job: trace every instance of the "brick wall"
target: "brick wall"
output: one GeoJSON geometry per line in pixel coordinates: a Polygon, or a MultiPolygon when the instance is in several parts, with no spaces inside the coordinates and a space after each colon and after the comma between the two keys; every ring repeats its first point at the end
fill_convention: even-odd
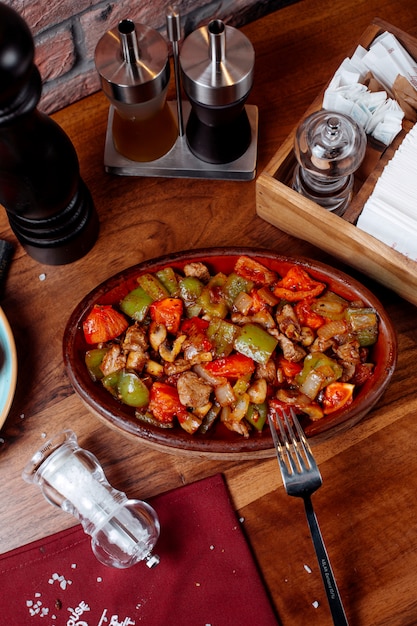
{"type": "MultiPolygon", "coordinates": [[[[165,24],[166,0],[52,0],[3,0],[4,4],[11,6],[26,20],[33,34],[36,48],[36,61],[43,80],[43,92],[39,107],[45,112],[50,113],[99,89],[99,83],[94,63],[94,50],[99,39],[108,30],[115,27],[121,19],[129,18],[147,25],[158,30],[166,37],[165,24]]],[[[233,26],[238,27],[295,1],[296,0],[211,0],[180,0],[175,4],[180,13],[184,36],[215,17],[233,26]]]]}

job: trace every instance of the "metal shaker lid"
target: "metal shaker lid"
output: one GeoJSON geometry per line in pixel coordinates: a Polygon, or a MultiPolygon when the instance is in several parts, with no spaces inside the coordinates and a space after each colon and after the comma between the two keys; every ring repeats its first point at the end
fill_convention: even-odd
{"type": "Polygon", "coordinates": [[[247,95],[252,87],[255,54],[252,44],[244,34],[231,26],[227,26],[220,20],[213,20],[209,24],[191,33],[185,40],[181,48],[180,59],[184,89],[189,97],[195,101],[208,106],[222,106],[234,103],[247,95]]]}
{"type": "Polygon", "coordinates": [[[120,22],[117,28],[111,30],[104,34],[97,44],[95,52],[95,64],[100,77],[103,91],[108,97],[117,101],[129,104],[135,104],[147,101],[159,95],[169,82],[170,76],[170,67],[168,55],[168,47],[163,37],[155,30],[142,24],[136,23],[129,19],[125,19],[120,22]]]}

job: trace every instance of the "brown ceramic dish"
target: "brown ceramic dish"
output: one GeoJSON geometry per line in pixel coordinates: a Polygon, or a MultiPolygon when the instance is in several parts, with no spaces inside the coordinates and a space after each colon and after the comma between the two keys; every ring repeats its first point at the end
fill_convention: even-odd
{"type": "Polygon", "coordinates": [[[248,440],[223,428],[221,424],[207,435],[190,435],[178,427],[166,430],[144,424],[135,418],[133,409],[118,402],[99,384],[91,380],[84,362],[84,356],[87,348],[82,329],[82,321],[95,303],[108,304],[118,303],[122,297],[137,285],[136,278],[142,273],[156,271],[168,265],[180,270],[189,261],[203,261],[213,270],[230,274],[238,257],[243,254],[250,256],[282,275],[294,264],[301,265],[315,278],[326,283],[330,289],[350,301],[360,299],[368,306],[375,307],[379,316],[379,339],[372,349],[372,361],[376,364],[373,377],[362,387],[351,405],[314,423],[305,423],[306,435],[315,440],[321,440],[351,427],[361,420],[375,405],[385,390],[395,369],[397,353],[396,335],[391,323],[381,304],[369,290],[346,274],[310,259],[285,257],[265,250],[238,248],[212,248],[173,254],[144,262],[120,272],[95,288],[78,305],[68,321],[63,340],[63,355],[69,378],[76,392],[91,412],[107,425],[129,437],[166,452],[225,459],[241,459],[266,458],[274,455],[273,441],[267,426],[261,434],[252,434],[248,440]]]}

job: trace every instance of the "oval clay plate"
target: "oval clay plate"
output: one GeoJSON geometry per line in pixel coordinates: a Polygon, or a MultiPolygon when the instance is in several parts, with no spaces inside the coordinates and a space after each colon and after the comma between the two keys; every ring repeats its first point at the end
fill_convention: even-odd
{"type": "Polygon", "coordinates": [[[379,316],[379,328],[378,341],[372,348],[371,359],[375,366],[373,377],[363,385],[350,406],[314,422],[303,423],[308,437],[320,440],[353,426],[366,415],[379,399],[388,385],[395,368],[397,352],[396,336],[391,323],[381,304],[368,289],[347,275],[326,265],[309,259],[285,257],[265,250],[241,248],[210,248],[172,254],[146,261],[120,272],[93,289],[76,307],[67,324],[63,341],[63,355],[69,378],[76,392],[91,412],[111,428],[160,450],[167,452],[228,460],[263,458],[274,456],[275,452],[269,429],[266,425],[262,433],[252,433],[247,439],[226,429],[219,423],[205,435],[190,435],[177,426],[172,429],[161,429],[144,423],[135,418],[134,409],[118,402],[101,385],[90,378],[84,360],[85,351],[90,347],[85,341],[82,329],[82,322],[94,304],[116,304],[137,285],[137,277],[144,272],[155,272],[168,265],[180,271],[187,262],[198,261],[206,263],[212,273],[221,272],[228,274],[232,271],[239,256],[248,255],[283,276],[293,264],[303,266],[313,278],[326,283],[329,288],[347,300],[362,300],[366,306],[375,308],[379,316]]]}

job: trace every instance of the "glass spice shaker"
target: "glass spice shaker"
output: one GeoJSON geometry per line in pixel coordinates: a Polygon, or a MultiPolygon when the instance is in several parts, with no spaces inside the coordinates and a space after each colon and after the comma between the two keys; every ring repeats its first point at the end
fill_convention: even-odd
{"type": "Polygon", "coordinates": [[[167,44],[164,39],[156,30],[128,19],[124,19],[119,23],[118,27],[107,32],[98,42],[95,52],[95,64],[100,77],[103,91],[114,107],[112,127],[112,135],[115,149],[126,158],[138,162],[154,161],[168,153],[175,143],[178,136],[178,130],[176,120],[166,100],[166,95],[170,78],[170,67],[167,44]]]}
{"type": "Polygon", "coordinates": [[[144,560],[149,567],[159,564],[159,557],[152,554],[152,550],[158,539],[160,530],[159,520],[155,511],[149,504],[139,500],[131,500],[123,493],[113,488],[107,481],[100,463],[92,453],[79,447],[76,435],[70,430],[64,430],[47,441],[33,456],[24,469],[22,476],[26,482],[37,484],[48,502],[75,516],[81,523],[85,532],[91,536],[92,550],[98,560],[105,565],[117,568],[126,568],[144,560]]]}
{"type": "Polygon", "coordinates": [[[297,164],[295,168],[292,186],[295,190],[316,203],[339,216],[343,215],[353,196],[354,173],[361,164],[365,154],[367,141],[365,132],[354,120],[343,114],[321,110],[310,115],[301,123],[296,132],[294,147],[297,164]]]}

